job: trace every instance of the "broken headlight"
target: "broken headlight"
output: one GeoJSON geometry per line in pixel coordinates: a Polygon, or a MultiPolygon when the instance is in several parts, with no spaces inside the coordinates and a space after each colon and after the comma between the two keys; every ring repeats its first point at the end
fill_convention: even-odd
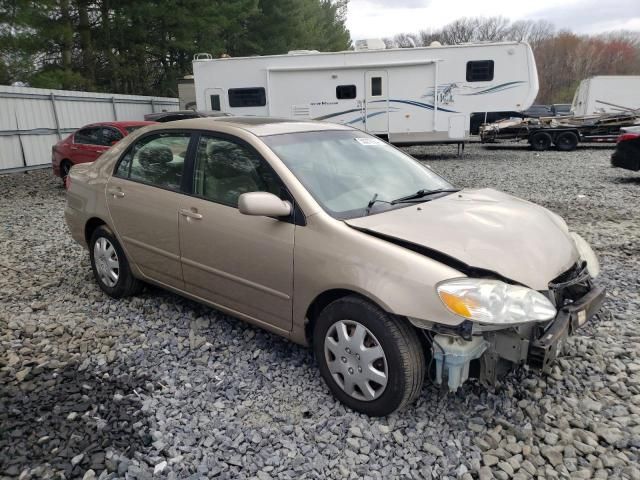
{"type": "Polygon", "coordinates": [[[462,278],[442,282],[437,287],[438,295],[447,308],[457,315],[479,323],[505,325],[548,320],[554,318],[557,312],[550,300],[537,291],[522,286],[512,285],[498,280],[466,278],[462,278]]]}
{"type": "Polygon", "coordinates": [[[570,232],[581,259],[587,263],[587,269],[591,277],[595,278],[599,275],[600,271],[600,267],[599,262],[596,256],[588,242],[575,232],[570,232]]]}

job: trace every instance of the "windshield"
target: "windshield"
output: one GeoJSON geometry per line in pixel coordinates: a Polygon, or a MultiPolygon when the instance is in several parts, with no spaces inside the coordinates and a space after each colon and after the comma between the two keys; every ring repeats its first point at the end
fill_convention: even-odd
{"type": "Polygon", "coordinates": [[[263,136],[263,141],[272,149],[306,188],[323,209],[336,218],[347,219],[403,207],[408,204],[392,205],[388,203],[396,199],[414,194],[420,190],[451,189],[452,185],[417,161],[381,140],[359,131],[325,131],[263,136]]]}

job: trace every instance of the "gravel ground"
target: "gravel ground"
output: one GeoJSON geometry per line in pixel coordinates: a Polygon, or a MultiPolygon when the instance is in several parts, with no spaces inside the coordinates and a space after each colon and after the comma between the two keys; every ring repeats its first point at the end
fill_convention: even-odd
{"type": "Polygon", "coordinates": [[[490,149],[471,144],[463,158],[456,158],[454,147],[414,147],[407,150],[461,186],[490,186],[541,204],[562,215],[597,250],[603,269],[601,280],[610,291],[606,312],[569,341],[567,354],[546,378],[524,370],[512,374],[496,389],[485,388],[472,381],[453,395],[427,383],[416,405],[384,419],[373,419],[347,410],[332,397],[320,377],[309,350],[170,293],[150,287],[138,297],[116,302],[102,294],[92,279],[87,252],[70,240],[63,221],[64,193],[49,170],[0,176],[0,478],[252,478],[417,479],[440,478],[640,478],[640,362],[639,357],[640,175],[608,167],[610,148],[588,148],[569,153],[553,152],[535,153],[520,147],[501,146],[490,149]]]}

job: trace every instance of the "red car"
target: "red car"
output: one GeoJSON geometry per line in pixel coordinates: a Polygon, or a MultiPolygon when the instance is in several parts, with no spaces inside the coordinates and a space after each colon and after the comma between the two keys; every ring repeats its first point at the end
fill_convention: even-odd
{"type": "Polygon", "coordinates": [[[104,122],[87,125],[76,131],[52,147],[52,163],[54,175],[60,176],[64,181],[71,167],[76,164],[92,162],[113,145],[133,131],[156,122],[144,121],[123,121],[119,122],[104,122]]]}

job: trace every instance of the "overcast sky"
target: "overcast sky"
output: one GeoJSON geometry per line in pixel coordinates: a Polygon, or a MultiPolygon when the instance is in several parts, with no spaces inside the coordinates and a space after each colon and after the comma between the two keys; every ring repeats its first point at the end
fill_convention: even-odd
{"type": "Polygon", "coordinates": [[[348,6],[347,24],[353,39],[390,37],[398,33],[413,33],[423,30],[437,29],[458,18],[465,16],[496,16],[501,15],[511,20],[530,19],[545,19],[555,24],[557,28],[566,28],[578,33],[599,33],[613,30],[624,29],[640,31],[640,0],[456,0],[350,0],[348,6]]]}

